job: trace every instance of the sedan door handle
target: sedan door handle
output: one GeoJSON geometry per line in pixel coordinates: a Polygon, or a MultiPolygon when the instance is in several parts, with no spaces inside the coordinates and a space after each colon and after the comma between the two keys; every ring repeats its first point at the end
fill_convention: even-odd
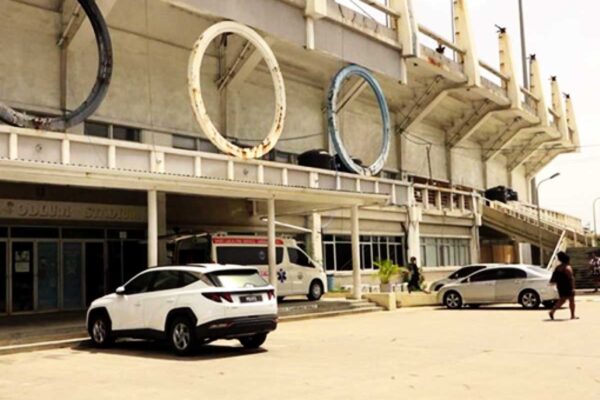
{"type": "Polygon", "coordinates": [[[174,298],[170,298],[166,300],[167,303],[171,303],[169,304],[175,303],[175,299],[174,298]]]}
{"type": "Polygon", "coordinates": [[[136,307],[140,307],[141,305],[141,303],[134,303],[135,308],[136,307]]]}

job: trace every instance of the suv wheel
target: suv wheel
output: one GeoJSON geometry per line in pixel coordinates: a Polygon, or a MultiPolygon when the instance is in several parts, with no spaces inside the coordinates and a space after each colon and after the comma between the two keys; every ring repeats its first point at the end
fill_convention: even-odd
{"type": "Polygon", "coordinates": [[[247,349],[256,349],[258,348],[265,342],[267,335],[266,333],[261,333],[257,334],[253,334],[255,335],[239,338],[239,340],[243,347],[247,349]]]}
{"type": "Polygon", "coordinates": [[[526,290],[521,294],[519,298],[519,302],[524,308],[529,309],[535,309],[539,307],[540,303],[540,298],[538,294],[534,291],[532,290],[526,290]]]}
{"type": "Polygon", "coordinates": [[[93,343],[97,347],[106,347],[112,343],[111,329],[111,325],[110,320],[106,314],[102,313],[96,313],[91,319],[90,323],[89,332],[91,338],[93,343]]]}
{"type": "Polygon", "coordinates": [[[323,287],[322,285],[319,281],[315,280],[311,283],[309,290],[309,292],[307,296],[309,300],[313,301],[317,301],[318,300],[322,297],[323,293],[323,287]]]}
{"type": "Polygon", "coordinates": [[[458,292],[454,291],[450,291],[444,295],[444,305],[449,309],[459,309],[461,308],[463,303],[462,298],[458,292]]]}
{"type": "Polygon", "coordinates": [[[187,355],[191,353],[194,347],[195,343],[194,327],[189,318],[185,317],[176,317],[172,323],[169,332],[169,339],[174,352],[179,355],[187,355]]]}

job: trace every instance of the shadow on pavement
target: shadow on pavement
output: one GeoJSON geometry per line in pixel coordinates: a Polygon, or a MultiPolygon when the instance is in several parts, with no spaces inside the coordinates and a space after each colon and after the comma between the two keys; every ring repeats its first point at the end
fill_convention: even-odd
{"type": "MultiPolygon", "coordinates": [[[[506,306],[482,306],[474,308],[466,307],[459,309],[452,310],[442,306],[434,308],[437,311],[452,311],[457,312],[480,311],[511,311],[534,312],[547,312],[550,310],[542,307],[535,309],[525,309],[519,305],[511,306],[506,306]]],[[[564,306],[559,309],[564,309],[564,306]]]]}
{"type": "Polygon", "coordinates": [[[96,348],[91,341],[85,341],[72,349],[93,354],[108,354],[124,356],[170,360],[193,361],[199,361],[210,360],[233,357],[239,357],[268,352],[263,348],[249,350],[242,347],[211,344],[200,346],[189,356],[178,356],[174,354],[168,343],[159,341],[127,340],[120,340],[107,348],[96,348]]]}

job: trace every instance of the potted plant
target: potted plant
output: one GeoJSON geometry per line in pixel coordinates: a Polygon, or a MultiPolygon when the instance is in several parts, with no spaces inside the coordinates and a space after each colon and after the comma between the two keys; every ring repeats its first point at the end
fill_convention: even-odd
{"type": "Polygon", "coordinates": [[[379,260],[373,263],[378,267],[378,275],[380,282],[380,291],[383,293],[388,292],[392,292],[391,284],[390,282],[393,276],[400,274],[402,272],[402,268],[392,262],[392,261],[388,259],[386,260],[379,260]]]}

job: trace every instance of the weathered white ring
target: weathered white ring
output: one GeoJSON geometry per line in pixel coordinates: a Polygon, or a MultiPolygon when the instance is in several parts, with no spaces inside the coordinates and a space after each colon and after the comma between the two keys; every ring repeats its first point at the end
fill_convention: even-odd
{"type": "Polygon", "coordinates": [[[205,30],[196,42],[191,53],[188,69],[188,88],[192,106],[196,119],[209,140],[222,152],[245,159],[259,158],[266,154],[274,148],[282,133],[286,112],[286,98],[284,82],[279,65],[272,50],[263,38],[257,32],[246,26],[232,21],[218,22],[205,30]],[[217,129],[210,119],[201,94],[201,73],[202,61],[210,43],[216,38],[225,33],[232,33],[240,35],[249,41],[260,52],[268,67],[273,81],[275,92],[275,117],[270,131],[261,144],[251,148],[241,148],[225,139],[217,129]]]}

